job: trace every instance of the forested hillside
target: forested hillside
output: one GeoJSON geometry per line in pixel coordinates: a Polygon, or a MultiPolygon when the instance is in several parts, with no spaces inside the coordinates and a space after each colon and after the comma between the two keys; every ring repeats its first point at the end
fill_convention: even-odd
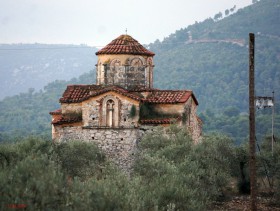
{"type": "MultiPolygon", "coordinates": [[[[193,90],[199,102],[199,110],[204,121],[204,132],[214,131],[223,132],[240,141],[246,138],[248,123],[248,59],[248,35],[250,32],[255,33],[256,39],[255,61],[256,95],[261,96],[272,96],[272,91],[275,91],[276,108],[278,117],[276,119],[276,133],[279,134],[280,126],[279,110],[280,88],[280,26],[279,22],[280,18],[280,0],[262,0],[252,5],[239,10],[233,14],[218,20],[210,18],[200,23],[195,24],[179,30],[167,37],[161,42],[157,41],[149,45],[148,48],[156,53],[155,66],[155,83],[156,87],[168,89],[189,89],[193,90]]],[[[258,111],[257,114],[257,128],[258,137],[271,134],[271,108],[266,111],[258,111]]]]}
{"type": "Polygon", "coordinates": [[[69,80],[74,77],[77,77],[84,73],[85,73],[94,68],[96,61],[95,53],[97,49],[84,45],[59,45],[37,44],[0,44],[0,75],[1,73],[0,82],[0,99],[3,99],[4,97],[18,94],[22,92],[27,92],[30,87],[38,91],[51,82],[55,80],[69,80]]]}
{"type": "Polygon", "coordinates": [[[221,20],[216,21],[210,18],[200,23],[197,23],[175,32],[161,42],[156,42],[149,45],[150,49],[156,53],[155,66],[155,74],[156,86],[161,88],[180,89],[192,89],[195,93],[200,103],[200,112],[209,109],[218,112],[227,107],[235,107],[243,112],[247,112],[248,84],[248,34],[251,32],[256,34],[256,62],[255,66],[256,80],[256,91],[258,95],[271,95],[274,88],[277,100],[280,96],[280,79],[280,26],[279,22],[280,16],[280,0],[262,0],[250,6],[239,10],[235,13],[221,20]]]}
{"type": "MultiPolygon", "coordinates": [[[[155,61],[155,87],[165,89],[192,89],[199,101],[199,112],[204,124],[204,133],[216,131],[227,134],[235,140],[241,142],[247,138],[248,130],[248,33],[253,32],[256,36],[256,62],[255,66],[256,84],[256,95],[271,96],[274,89],[275,93],[276,107],[275,126],[275,135],[280,135],[280,81],[280,4],[280,0],[262,0],[223,18],[211,18],[179,30],[167,37],[162,42],[157,41],[147,46],[151,51],[156,52],[155,61]]],[[[59,108],[58,101],[67,84],[90,84],[95,83],[95,71],[83,75],[78,79],[74,79],[70,81],[56,81],[49,84],[40,92],[29,91],[16,96],[7,98],[0,102],[0,136],[14,135],[16,130],[20,135],[37,134],[46,134],[50,136],[51,132],[49,111],[59,108]]],[[[271,134],[271,108],[257,111],[257,130],[258,138],[271,134]]],[[[88,70],[92,69],[95,57],[92,52],[92,56],[88,70]]]]}
{"type": "Polygon", "coordinates": [[[78,78],[74,78],[69,81],[61,80],[57,80],[51,83],[44,87],[44,89],[39,92],[35,92],[32,90],[26,93],[22,93],[18,95],[11,97],[7,97],[2,101],[0,101],[0,141],[28,136],[33,135],[39,136],[43,136],[47,138],[51,138],[51,117],[48,113],[60,107],[59,100],[68,83],[69,84],[91,84],[95,79],[95,73],[92,71],[89,72],[84,74],[78,78]]]}

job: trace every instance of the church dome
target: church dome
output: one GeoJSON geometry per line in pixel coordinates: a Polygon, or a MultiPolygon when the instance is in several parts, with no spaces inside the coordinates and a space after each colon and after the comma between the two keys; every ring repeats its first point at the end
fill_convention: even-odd
{"type": "Polygon", "coordinates": [[[125,54],[140,55],[152,56],[156,55],[152,52],[143,47],[139,42],[130,36],[128,35],[120,35],[120,36],[112,41],[107,45],[96,53],[96,55],[107,54],[125,54]]]}

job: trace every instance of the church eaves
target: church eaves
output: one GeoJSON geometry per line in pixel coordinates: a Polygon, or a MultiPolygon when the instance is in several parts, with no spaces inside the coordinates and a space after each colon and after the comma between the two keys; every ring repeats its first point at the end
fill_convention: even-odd
{"type": "Polygon", "coordinates": [[[135,100],[140,101],[141,97],[138,93],[131,93],[121,87],[113,85],[111,86],[93,85],[68,85],[64,93],[62,98],[60,98],[60,103],[76,103],[84,101],[90,98],[91,97],[97,96],[104,93],[111,91],[115,92],[127,97],[131,98],[135,100]]]}

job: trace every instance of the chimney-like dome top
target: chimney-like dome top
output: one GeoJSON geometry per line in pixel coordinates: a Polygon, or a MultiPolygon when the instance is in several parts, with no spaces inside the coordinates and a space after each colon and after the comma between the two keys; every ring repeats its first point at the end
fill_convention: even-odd
{"type": "Polygon", "coordinates": [[[107,54],[127,54],[140,55],[152,56],[156,55],[152,52],[143,47],[139,42],[130,36],[128,35],[120,35],[119,37],[115,39],[103,48],[97,52],[96,51],[96,55],[107,54]]]}

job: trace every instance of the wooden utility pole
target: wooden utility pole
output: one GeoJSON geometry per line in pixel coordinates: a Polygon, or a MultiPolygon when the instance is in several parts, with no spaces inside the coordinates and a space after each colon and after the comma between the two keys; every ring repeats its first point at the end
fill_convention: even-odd
{"type": "Polygon", "coordinates": [[[272,109],[272,141],[271,139],[272,143],[271,141],[272,149],[272,156],[274,153],[274,120],[275,106],[274,91],[273,89],[272,96],[272,100],[273,104],[272,109]]]}
{"type": "Polygon", "coordinates": [[[255,50],[254,52],[255,42],[255,37],[253,33],[250,33],[249,36],[249,114],[250,134],[249,147],[250,145],[249,155],[250,161],[249,159],[250,169],[250,183],[251,205],[251,211],[256,211],[257,209],[256,194],[257,193],[256,188],[256,166],[255,145],[255,96],[254,73],[254,56],[255,50]]]}

